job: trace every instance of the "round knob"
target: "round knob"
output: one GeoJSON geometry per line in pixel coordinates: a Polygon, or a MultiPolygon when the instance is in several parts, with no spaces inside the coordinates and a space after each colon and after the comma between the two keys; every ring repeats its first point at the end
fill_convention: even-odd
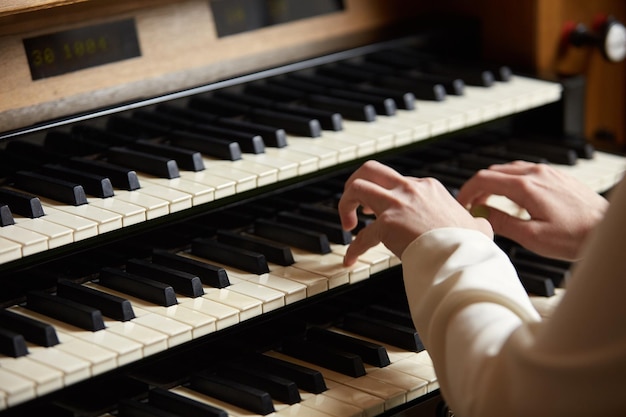
{"type": "Polygon", "coordinates": [[[581,47],[589,45],[594,46],[599,48],[604,58],[611,62],[618,62],[626,58],[626,26],[611,16],[605,16],[603,15],[596,18],[592,30],[582,23],[574,24],[570,22],[565,27],[565,36],[568,43],[577,47],[581,47]]]}
{"type": "Polygon", "coordinates": [[[622,23],[611,17],[609,17],[601,24],[599,28],[601,35],[601,43],[600,47],[603,54],[606,59],[612,62],[621,62],[626,56],[626,27],[622,23]]]}

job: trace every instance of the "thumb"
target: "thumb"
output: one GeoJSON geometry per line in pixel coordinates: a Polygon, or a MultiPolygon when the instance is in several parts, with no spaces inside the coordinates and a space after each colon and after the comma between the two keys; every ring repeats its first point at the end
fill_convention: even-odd
{"type": "Polygon", "coordinates": [[[495,208],[481,205],[479,206],[472,207],[471,212],[474,217],[484,218],[490,223],[494,233],[506,237],[513,238],[519,235],[521,227],[522,229],[527,222],[527,221],[511,215],[505,212],[495,208]]]}

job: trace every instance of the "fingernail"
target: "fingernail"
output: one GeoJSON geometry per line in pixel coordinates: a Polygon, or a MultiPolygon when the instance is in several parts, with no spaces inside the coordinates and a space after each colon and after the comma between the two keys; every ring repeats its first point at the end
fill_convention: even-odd
{"type": "Polygon", "coordinates": [[[490,211],[488,207],[483,205],[477,205],[479,206],[475,206],[470,209],[470,213],[475,217],[481,217],[487,219],[489,218],[490,211]]]}

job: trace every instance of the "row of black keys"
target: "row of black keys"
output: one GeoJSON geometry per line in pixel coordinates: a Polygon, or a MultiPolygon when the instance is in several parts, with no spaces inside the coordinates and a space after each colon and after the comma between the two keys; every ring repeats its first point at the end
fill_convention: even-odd
{"type": "Polygon", "coordinates": [[[40,411],[51,413],[55,406],[72,411],[77,415],[98,415],[113,411],[122,416],[155,415],[155,407],[168,411],[172,415],[222,415],[223,411],[189,399],[167,390],[174,387],[182,386],[258,414],[264,415],[273,412],[273,401],[294,404],[300,402],[300,392],[323,393],[327,388],[323,375],[317,370],[263,353],[271,350],[356,379],[366,374],[366,365],[383,368],[391,363],[385,345],[412,352],[421,352],[424,347],[413,325],[403,292],[403,287],[396,274],[324,300],[271,321],[266,321],[221,339],[214,339],[133,368],[130,373],[108,379],[90,381],[59,393],[49,405],[47,401],[40,411]]]}
{"type": "MultiPolygon", "coordinates": [[[[239,231],[217,230],[214,236],[190,238],[189,251],[206,262],[191,259],[166,250],[154,249],[149,257],[128,259],[124,268],[104,267],[98,273],[98,284],[161,306],[171,306],[177,304],[176,293],[191,297],[198,297],[204,293],[203,284],[217,288],[224,288],[230,284],[225,269],[210,263],[215,262],[257,274],[269,273],[268,262],[286,266],[294,263],[291,247],[297,247],[322,255],[330,252],[330,243],[348,244],[352,238],[351,234],[341,229],[338,213],[334,207],[299,202],[293,210],[280,210],[265,219],[262,215],[249,225],[239,224],[239,231]]],[[[88,330],[97,331],[104,328],[103,315],[122,321],[131,320],[135,316],[129,301],[65,280],[57,282],[55,295],[42,291],[28,291],[25,307],[88,330]]],[[[561,286],[569,271],[569,263],[541,258],[514,245],[509,245],[508,251],[527,290],[532,293],[547,296],[553,295],[555,288],[561,286]]],[[[45,346],[51,346],[58,342],[51,327],[3,311],[0,326],[3,353],[18,357],[27,354],[25,340],[45,346]]],[[[274,198],[274,204],[290,205],[295,200],[288,198],[274,198]]],[[[372,219],[361,215],[359,228],[365,226],[372,219]]],[[[248,216],[242,216],[244,222],[248,222],[248,216]]]]}
{"type": "MultiPolygon", "coordinates": [[[[399,51],[372,55],[359,64],[343,63],[319,69],[316,75],[293,75],[246,86],[244,94],[218,92],[210,97],[193,97],[186,108],[165,104],[157,107],[157,111],[136,111],[132,117],[113,116],[108,121],[106,130],[85,126],[75,126],[70,133],[54,131],[48,133],[43,146],[17,141],[9,143],[2,157],[4,173],[18,190],[0,189],[0,225],[13,224],[11,212],[33,218],[45,214],[35,195],[43,195],[68,204],[86,204],[86,194],[104,198],[114,195],[114,188],[133,190],[140,186],[133,170],[167,178],[177,178],[179,168],[195,171],[204,169],[201,154],[232,160],[240,159],[242,152],[262,153],[265,146],[287,147],[286,132],[311,137],[319,136],[322,130],[342,130],[342,118],[374,122],[376,114],[393,115],[397,108],[415,109],[415,97],[425,99],[442,99],[443,95],[425,96],[422,89],[441,91],[444,79],[455,85],[454,94],[462,94],[463,80],[418,73],[400,63],[413,61],[399,51]],[[102,158],[84,157],[93,154],[106,155],[102,158]],[[380,64],[380,59],[387,59],[391,65],[380,64]]],[[[473,78],[472,73],[466,71],[464,75],[473,78]]],[[[492,82],[482,82],[486,87],[492,82]]]]}

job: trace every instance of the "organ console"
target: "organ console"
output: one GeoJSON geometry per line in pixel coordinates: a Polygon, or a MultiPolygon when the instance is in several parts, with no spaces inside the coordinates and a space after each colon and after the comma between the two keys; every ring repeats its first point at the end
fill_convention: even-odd
{"type": "MultiPolygon", "coordinates": [[[[595,149],[581,136],[557,134],[542,116],[562,107],[567,86],[557,79],[541,79],[501,63],[480,60],[480,40],[473,21],[424,17],[419,5],[359,0],[302,2],[285,0],[21,1],[0,5],[0,222],[0,415],[105,416],[261,415],[294,416],[442,416],[449,412],[439,392],[435,371],[408,314],[397,258],[382,245],[369,251],[351,268],[342,266],[342,256],[352,237],[339,226],[336,204],[346,176],[365,159],[379,158],[405,174],[438,177],[453,194],[474,171],[495,163],[519,158],[551,164],[580,178],[600,193],[609,192],[626,168],[623,156],[595,149]]],[[[543,315],[557,304],[571,265],[542,258],[504,239],[496,238],[518,269],[520,279],[543,315]]],[[[520,216],[527,215],[511,202],[494,195],[492,203],[520,216]]],[[[363,214],[360,227],[372,220],[363,214]]]]}

